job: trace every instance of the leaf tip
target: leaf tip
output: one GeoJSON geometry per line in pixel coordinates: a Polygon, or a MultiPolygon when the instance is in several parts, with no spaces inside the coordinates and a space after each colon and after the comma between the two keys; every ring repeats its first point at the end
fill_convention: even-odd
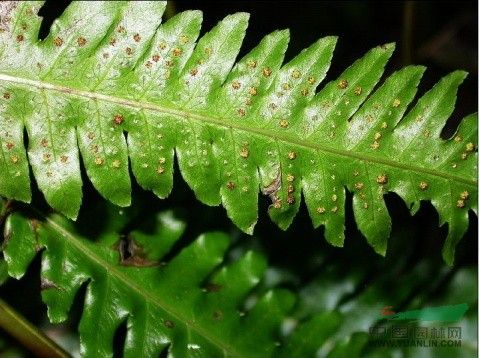
{"type": "Polygon", "coordinates": [[[191,22],[195,21],[199,24],[201,24],[203,20],[203,12],[200,10],[188,10],[181,12],[174,16],[181,16],[185,19],[187,19],[186,23],[187,22],[191,22]]]}
{"type": "Polygon", "coordinates": [[[250,14],[246,12],[238,12],[233,14],[232,14],[225,17],[222,21],[225,25],[226,24],[235,26],[244,25],[242,26],[245,30],[249,22],[250,14]]]}
{"type": "Polygon", "coordinates": [[[284,39],[288,41],[289,41],[290,35],[290,29],[283,29],[281,30],[277,30],[270,34],[271,35],[276,36],[279,38],[284,39]]]}
{"type": "Polygon", "coordinates": [[[454,248],[449,247],[445,245],[443,248],[442,252],[442,256],[445,263],[450,267],[452,267],[454,264],[454,252],[455,252],[454,248]]]}
{"type": "Polygon", "coordinates": [[[461,80],[461,81],[468,77],[469,73],[467,71],[463,70],[456,70],[451,73],[451,75],[461,80]]]}
{"type": "Polygon", "coordinates": [[[255,226],[257,222],[258,221],[254,221],[250,226],[242,228],[245,233],[249,235],[253,235],[255,226]]]}
{"type": "Polygon", "coordinates": [[[387,52],[388,52],[392,53],[395,49],[396,47],[396,43],[394,42],[390,42],[392,43],[387,43],[379,46],[379,48],[387,52]]]}
{"type": "Polygon", "coordinates": [[[321,40],[323,41],[330,42],[332,46],[333,45],[335,46],[337,44],[339,37],[340,36],[336,36],[330,35],[332,36],[326,36],[320,39],[321,42],[321,40]]]}

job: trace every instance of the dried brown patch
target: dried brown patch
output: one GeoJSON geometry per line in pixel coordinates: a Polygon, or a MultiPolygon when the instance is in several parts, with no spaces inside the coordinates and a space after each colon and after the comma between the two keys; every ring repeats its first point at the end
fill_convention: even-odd
{"type": "Polygon", "coordinates": [[[120,258],[120,264],[124,266],[143,267],[147,267],[156,266],[160,264],[155,261],[150,260],[146,257],[146,253],[142,246],[141,246],[130,236],[120,240],[114,247],[119,252],[120,258]]]}

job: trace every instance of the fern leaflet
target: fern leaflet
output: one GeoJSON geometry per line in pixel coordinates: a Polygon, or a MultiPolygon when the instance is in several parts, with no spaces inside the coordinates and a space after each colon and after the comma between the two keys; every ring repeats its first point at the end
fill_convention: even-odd
{"type": "Polygon", "coordinates": [[[465,117],[453,138],[444,140],[438,135],[453,110],[457,89],[466,76],[464,71],[453,72],[442,79],[407,111],[414,98],[424,67],[408,66],[392,74],[375,90],[395,46],[389,44],[372,49],[316,93],[328,70],[336,42],[334,37],[322,38],[287,63],[282,64],[289,37],[288,31],[277,31],[265,37],[250,53],[234,64],[247,28],[248,14],[240,13],[229,16],[198,40],[202,15],[199,11],[182,12],[160,26],[165,2],[73,2],[54,24],[45,41],[38,41],[39,18],[35,15],[41,3],[24,1],[2,4],[3,19],[0,36],[0,195],[27,202],[31,200],[29,166],[48,204],[70,218],[76,218],[82,201],[81,157],[88,177],[102,196],[119,206],[129,206],[131,199],[129,164],[137,183],[164,199],[172,190],[174,153],[182,174],[200,201],[210,205],[223,204],[231,220],[245,232],[252,233],[257,220],[258,192],[271,196],[270,218],[285,230],[290,225],[299,208],[303,196],[314,226],[325,225],[325,237],[333,245],[341,246],[344,241],[344,211],[346,190],[353,192],[353,210],[359,229],[378,253],[385,254],[391,223],[383,198],[384,193],[393,192],[401,196],[414,214],[421,200],[429,200],[438,211],[441,225],[448,223],[448,234],[443,253],[445,260],[452,264],[455,245],[467,229],[469,208],[477,212],[477,113],[465,117]],[[24,146],[24,127],[28,135],[28,151],[24,146]],[[156,21],[142,21],[146,12],[156,21]]]}

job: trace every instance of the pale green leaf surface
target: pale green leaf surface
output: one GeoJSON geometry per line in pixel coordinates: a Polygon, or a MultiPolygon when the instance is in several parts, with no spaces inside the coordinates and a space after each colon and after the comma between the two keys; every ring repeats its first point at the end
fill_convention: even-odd
{"type": "Polygon", "coordinates": [[[245,232],[252,233],[257,220],[258,192],[271,197],[269,216],[284,230],[291,224],[303,197],[314,227],[325,225],[325,238],[334,245],[343,246],[346,189],[353,193],[353,212],[359,228],[378,254],[385,254],[391,223],[383,197],[388,192],[397,193],[415,214],[421,201],[430,201],[438,211],[441,225],[448,224],[448,235],[443,254],[448,264],[453,262],[455,246],[467,229],[469,211],[477,212],[477,113],[465,118],[452,138],[443,140],[439,135],[454,106],[458,87],[467,75],[460,70],[447,75],[416,102],[414,98],[424,67],[410,66],[397,71],[380,83],[385,67],[394,49],[393,43],[373,48],[332,81],[322,84],[332,59],[336,38],[328,37],[318,40],[287,63],[283,60],[289,38],[288,31],[277,31],[265,37],[260,44],[234,64],[247,28],[248,14],[240,13],[228,16],[198,40],[202,16],[200,11],[186,11],[161,24],[165,2],[73,2],[53,25],[48,37],[43,41],[37,40],[40,21],[36,14],[41,2],[6,3],[2,8],[10,20],[4,23],[0,36],[0,196],[30,202],[29,163],[38,186],[51,206],[70,218],[76,218],[82,201],[80,159],[84,165],[87,176],[101,195],[120,207],[131,203],[130,164],[135,181],[163,199],[171,192],[175,156],[184,178],[199,200],[209,205],[223,204],[231,220],[245,232]],[[24,150],[24,128],[28,136],[28,149],[24,150]],[[146,12],[152,21],[143,21],[146,12]]]}

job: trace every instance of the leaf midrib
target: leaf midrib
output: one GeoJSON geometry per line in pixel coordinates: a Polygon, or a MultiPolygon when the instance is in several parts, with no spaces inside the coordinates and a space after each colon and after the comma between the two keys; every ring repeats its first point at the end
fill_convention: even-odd
{"type": "Polygon", "coordinates": [[[203,330],[200,326],[193,323],[184,318],[176,310],[152,295],[134,282],[127,276],[118,270],[116,266],[112,265],[86,246],[74,235],[71,232],[64,228],[52,218],[46,216],[35,208],[31,207],[36,213],[46,221],[49,226],[63,236],[69,238],[69,242],[90,259],[100,266],[106,269],[107,274],[114,276],[121,281],[133,291],[148,302],[152,303],[185,325],[187,330],[192,329],[197,332],[197,334],[205,338],[213,345],[219,348],[219,351],[228,352],[228,356],[241,358],[243,355],[236,351],[229,345],[223,343],[203,330]]]}
{"type": "Polygon", "coordinates": [[[202,122],[210,123],[220,127],[231,128],[240,131],[252,133],[301,147],[329,153],[340,156],[359,160],[365,162],[370,162],[419,173],[422,173],[462,183],[473,187],[477,187],[477,180],[472,180],[464,178],[434,169],[416,166],[378,157],[371,156],[363,153],[357,153],[352,151],[335,148],[301,139],[292,137],[286,134],[272,133],[266,129],[255,127],[249,127],[236,123],[228,123],[226,118],[222,118],[205,115],[186,110],[173,108],[148,102],[140,102],[110,95],[82,90],[42,81],[8,75],[0,72],[0,80],[6,81],[22,85],[26,85],[35,87],[39,89],[46,89],[76,96],[108,102],[139,109],[146,109],[176,116],[184,120],[191,119],[202,122]]]}

